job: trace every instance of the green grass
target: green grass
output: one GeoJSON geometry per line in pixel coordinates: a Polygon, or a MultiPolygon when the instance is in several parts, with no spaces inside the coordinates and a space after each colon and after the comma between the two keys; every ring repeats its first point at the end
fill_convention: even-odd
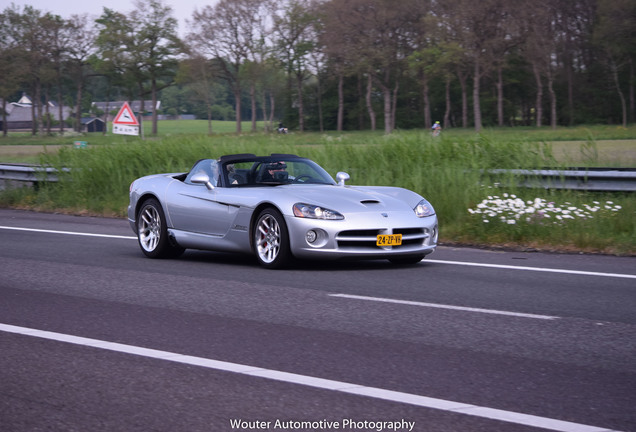
{"type": "MultiPolygon", "coordinates": [[[[39,143],[38,163],[71,170],[60,182],[39,188],[8,191],[0,195],[0,205],[36,209],[119,216],[123,216],[127,205],[129,183],[136,178],[153,173],[187,171],[197,159],[235,153],[294,153],[314,159],[334,177],[337,171],[346,171],[352,176],[349,184],[394,185],[414,190],[427,198],[435,206],[440,222],[442,243],[455,243],[627,254],[636,254],[636,201],[632,195],[519,189],[513,176],[491,178],[482,173],[485,168],[509,168],[565,167],[574,160],[577,165],[604,165],[606,155],[592,135],[610,138],[612,133],[625,133],[601,127],[586,131],[579,129],[553,132],[564,141],[552,140],[549,135],[537,137],[531,131],[515,133],[513,129],[485,131],[479,135],[465,131],[447,131],[439,138],[432,138],[427,131],[400,131],[388,136],[380,132],[312,133],[282,135],[258,133],[217,133],[210,136],[198,129],[201,125],[207,131],[206,122],[185,121],[178,126],[187,132],[178,133],[176,126],[157,137],[148,137],[144,140],[134,137],[93,134],[81,139],[88,142],[88,148],[75,149],[68,137],[46,137],[48,144],[39,143]],[[486,223],[468,211],[490,195],[500,195],[505,193],[517,195],[525,201],[543,198],[549,201],[576,206],[608,201],[620,206],[620,210],[607,214],[600,212],[589,218],[565,221],[558,224],[532,223],[486,223]],[[570,151],[566,157],[557,153],[559,142],[569,146],[570,151]]],[[[625,155],[619,161],[634,160],[636,129],[631,129],[632,136],[620,139],[625,155]]],[[[0,144],[0,163],[4,161],[0,144]]],[[[13,144],[12,149],[26,144],[13,144]]]]}
{"type": "MultiPolygon", "coordinates": [[[[540,129],[528,127],[504,128],[486,128],[478,135],[471,129],[451,129],[444,131],[443,135],[446,140],[459,141],[476,140],[483,138],[500,142],[526,142],[541,143],[550,146],[553,157],[564,166],[585,166],[636,167],[636,125],[625,128],[617,126],[589,126],[585,127],[561,128],[554,130],[545,127],[540,129]]],[[[97,133],[81,134],[67,131],[63,137],[56,133],[49,136],[34,136],[25,132],[11,132],[8,137],[0,137],[0,163],[39,163],[40,154],[54,152],[64,147],[72,147],[76,140],[86,141],[90,147],[138,142],[140,138],[129,136],[97,133]]],[[[159,121],[157,137],[150,135],[151,123],[147,119],[144,123],[145,141],[150,141],[178,136],[182,139],[194,139],[198,136],[208,136],[207,121],[201,120],[159,121]]],[[[305,144],[309,145],[324,139],[337,144],[345,136],[348,143],[365,145],[379,137],[383,137],[383,132],[364,132],[350,131],[342,133],[331,131],[323,134],[311,133],[298,134],[292,131],[288,140],[300,145],[305,144]]],[[[213,137],[235,134],[235,121],[212,121],[213,137]]],[[[252,135],[251,122],[242,122],[243,136],[252,135]]],[[[263,121],[257,123],[258,134],[265,130],[263,121]]]]}

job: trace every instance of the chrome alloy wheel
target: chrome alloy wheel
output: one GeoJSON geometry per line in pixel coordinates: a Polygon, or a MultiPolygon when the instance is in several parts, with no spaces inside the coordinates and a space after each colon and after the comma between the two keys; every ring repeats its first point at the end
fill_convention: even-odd
{"type": "Polygon", "coordinates": [[[140,218],[138,226],[139,238],[139,242],[144,251],[151,252],[155,251],[161,239],[161,227],[162,221],[161,216],[158,211],[154,206],[150,205],[143,209],[143,210],[140,214],[140,218]]]}
{"type": "Polygon", "coordinates": [[[276,259],[280,252],[281,244],[281,228],[278,222],[274,216],[270,214],[264,214],[258,221],[255,233],[255,242],[259,258],[265,263],[271,263],[276,259]]]}

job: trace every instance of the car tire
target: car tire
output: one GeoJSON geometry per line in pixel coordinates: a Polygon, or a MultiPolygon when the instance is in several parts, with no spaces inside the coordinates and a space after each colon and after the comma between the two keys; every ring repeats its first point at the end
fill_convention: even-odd
{"type": "Polygon", "coordinates": [[[287,267],[291,262],[292,256],[289,244],[289,237],[287,227],[284,218],[280,212],[272,208],[265,208],[258,216],[253,228],[253,246],[256,257],[259,262],[263,267],[271,269],[277,269],[287,267]]]}
{"type": "Polygon", "coordinates": [[[389,258],[389,260],[392,264],[399,265],[412,265],[416,264],[422,260],[423,258],[424,260],[425,255],[413,255],[415,256],[411,256],[399,257],[389,258]]]}
{"type": "Polygon", "coordinates": [[[144,202],[137,215],[137,235],[138,241],[143,253],[150,258],[172,258],[181,255],[185,249],[173,243],[168,235],[166,219],[161,205],[156,199],[152,198],[144,202]]]}

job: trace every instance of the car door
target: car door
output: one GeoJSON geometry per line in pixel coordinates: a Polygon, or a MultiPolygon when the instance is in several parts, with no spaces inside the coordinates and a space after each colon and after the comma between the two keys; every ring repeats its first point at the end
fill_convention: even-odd
{"type": "Polygon", "coordinates": [[[224,236],[229,230],[238,210],[238,206],[218,201],[221,194],[221,189],[218,185],[218,166],[216,160],[203,160],[196,164],[184,181],[175,181],[169,186],[166,197],[167,209],[172,227],[179,230],[215,236],[224,236]],[[205,173],[210,178],[211,190],[208,185],[192,183],[190,179],[193,175],[205,173]]]}

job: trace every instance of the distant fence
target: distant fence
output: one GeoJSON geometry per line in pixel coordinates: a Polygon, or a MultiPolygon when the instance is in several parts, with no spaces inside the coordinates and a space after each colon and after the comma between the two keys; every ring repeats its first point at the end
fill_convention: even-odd
{"type": "MultiPolygon", "coordinates": [[[[517,178],[520,186],[536,188],[599,191],[636,192],[636,169],[592,168],[559,170],[536,170],[514,169],[510,170],[502,169],[488,170],[488,174],[501,175],[512,175],[517,178]]],[[[34,165],[4,164],[0,166],[0,181],[11,182],[29,182],[35,184],[39,182],[57,182],[57,170],[53,168],[34,165]]]]}

